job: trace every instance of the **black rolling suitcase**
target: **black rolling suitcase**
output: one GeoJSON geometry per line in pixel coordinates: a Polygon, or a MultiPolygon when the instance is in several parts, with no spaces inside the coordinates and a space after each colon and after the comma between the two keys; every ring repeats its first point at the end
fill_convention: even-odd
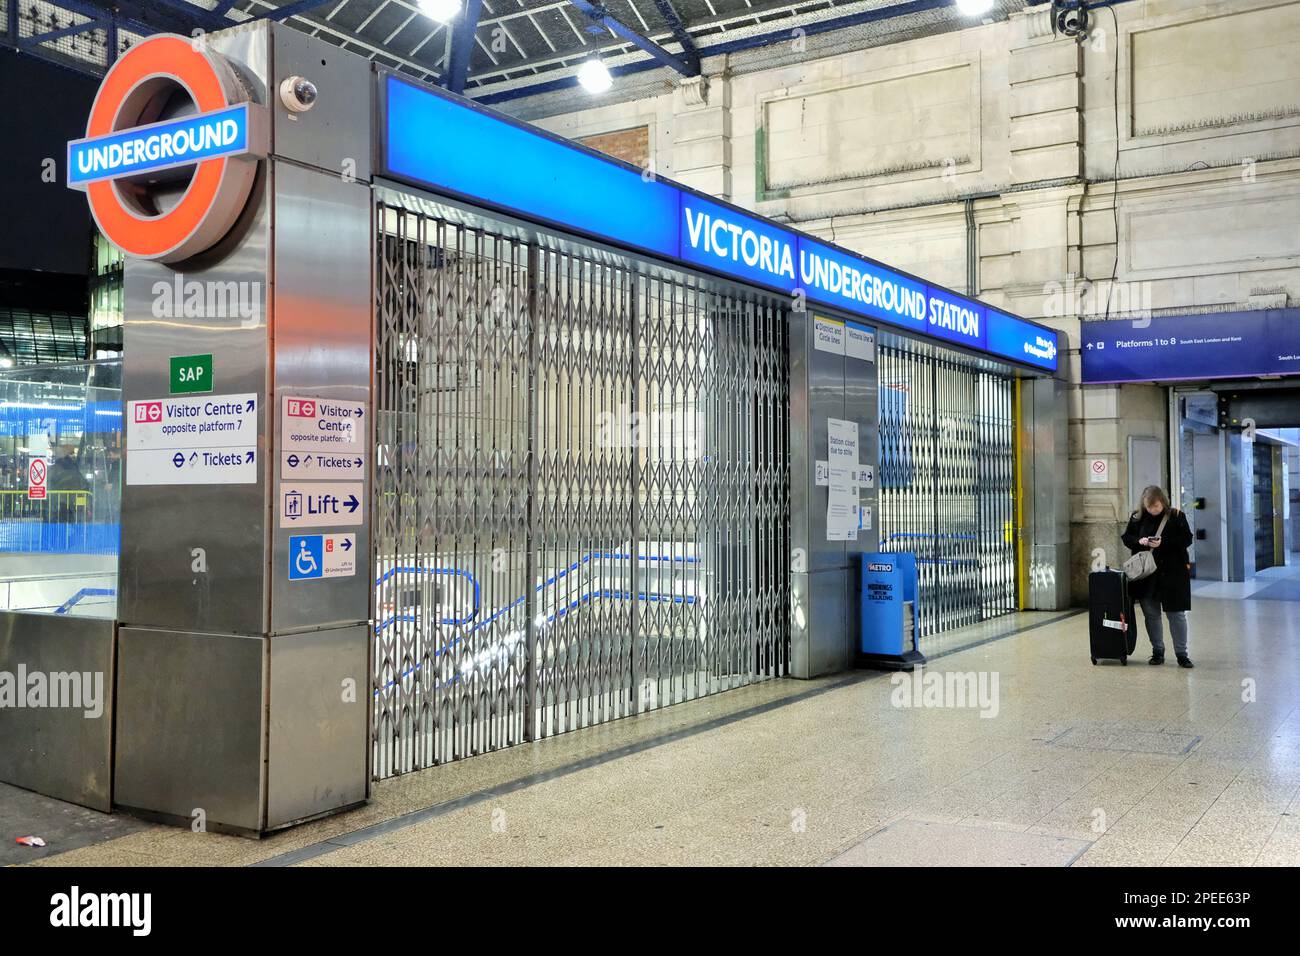
{"type": "Polygon", "coordinates": [[[1118,659],[1124,666],[1135,648],[1137,633],[1133,603],[1129,595],[1127,578],[1123,571],[1111,569],[1091,573],[1089,579],[1089,609],[1090,651],[1092,663],[1097,665],[1098,659],[1118,659]]]}

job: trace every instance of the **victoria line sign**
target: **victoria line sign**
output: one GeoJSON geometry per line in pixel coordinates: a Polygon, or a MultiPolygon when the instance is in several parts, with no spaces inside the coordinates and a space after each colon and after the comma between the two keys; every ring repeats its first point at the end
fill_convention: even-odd
{"type": "Polygon", "coordinates": [[[787,293],[803,290],[808,300],[1051,372],[1059,366],[1055,332],[679,186],[601,157],[462,101],[388,75],[384,80],[385,119],[382,129],[382,163],[387,174],[524,216],[787,293]]]}

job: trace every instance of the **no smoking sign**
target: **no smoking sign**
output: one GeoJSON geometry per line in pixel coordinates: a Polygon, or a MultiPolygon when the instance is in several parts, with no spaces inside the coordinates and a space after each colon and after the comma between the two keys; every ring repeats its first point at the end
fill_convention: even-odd
{"type": "Polygon", "coordinates": [[[33,459],[29,465],[29,474],[28,497],[35,500],[45,499],[47,495],[47,465],[43,459],[33,459]]]}
{"type": "Polygon", "coordinates": [[[1090,461],[1089,478],[1091,483],[1107,484],[1109,475],[1109,467],[1107,459],[1094,459],[1090,461]]]}

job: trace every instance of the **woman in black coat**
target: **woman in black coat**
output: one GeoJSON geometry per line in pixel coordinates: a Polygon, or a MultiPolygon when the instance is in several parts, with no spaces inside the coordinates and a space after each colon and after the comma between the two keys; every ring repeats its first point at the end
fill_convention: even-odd
{"type": "Polygon", "coordinates": [[[1194,539],[1185,515],[1172,507],[1165,492],[1159,486],[1149,486],[1143,491],[1139,505],[1130,517],[1122,541],[1134,554],[1150,550],[1157,566],[1154,574],[1130,583],[1130,594],[1141,607],[1152,651],[1149,663],[1155,665],[1164,664],[1165,649],[1160,615],[1162,608],[1169,621],[1176,656],[1180,667],[1191,668],[1193,664],[1188,654],[1188,630],[1187,615],[1191,601],[1189,547],[1194,539]],[[1161,532],[1160,527],[1162,520],[1166,524],[1161,532]]]}

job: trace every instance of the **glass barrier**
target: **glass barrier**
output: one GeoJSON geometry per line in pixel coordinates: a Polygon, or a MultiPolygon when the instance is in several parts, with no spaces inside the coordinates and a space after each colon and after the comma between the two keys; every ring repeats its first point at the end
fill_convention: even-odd
{"type": "Polygon", "coordinates": [[[116,587],[120,540],[120,489],[123,448],[120,359],[0,370],[0,609],[112,618],[116,611],[116,587]]]}

